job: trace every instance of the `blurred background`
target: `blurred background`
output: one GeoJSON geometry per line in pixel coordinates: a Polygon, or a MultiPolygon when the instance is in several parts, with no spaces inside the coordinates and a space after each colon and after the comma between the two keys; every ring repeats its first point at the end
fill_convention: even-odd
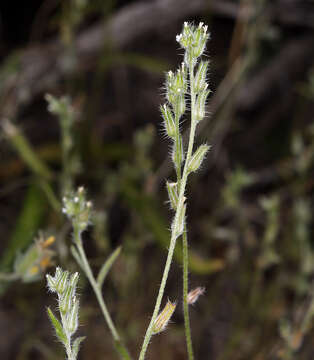
{"type": "MultiPolygon", "coordinates": [[[[113,318],[132,354],[136,358],[153,308],[167,252],[171,218],[164,180],[176,178],[168,158],[169,142],[163,135],[159,106],[164,100],[164,72],[176,69],[183,56],[174,37],[180,32],[184,21],[203,22],[209,26],[211,37],[207,52],[211,64],[209,80],[212,92],[208,105],[208,119],[201,122],[197,142],[207,141],[213,146],[200,172],[192,176],[188,190],[188,233],[190,248],[190,287],[205,286],[206,292],[190,310],[196,359],[234,360],[247,359],[312,359],[314,355],[314,251],[313,247],[314,79],[314,0],[154,0],[139,1],[107,0],[33,0],[25,2],[0,2],[0,286],[0,359],[63,359],[63,349],[56,339],[46,313],[46,306],[56,306],[53,296],[47,293],[43,276],[46,271],[53,273],[55,264],[75,272],[78,268],[69,251],[71,240],[71,226],[61,212],[62,194],[84,184],[94,207],[92,225],[84,235],[84,245],[93,269],[97,271],[105,259],[121,244],[122,250],[105,283],[104,295],[113,318]]],[[[179,241],[164,297],[179,302],[172,322],[164,333],[152,337],[148,359],[186,359],[182,305],[182,249],[179,241]]],[[[80,334],[87,335],[80,352],[80,359],[117,359],[108,329],[103,321],[92,290],[82,274],[80,283],[81,303],[80,334]]],[[[183,132],[189,130],[187,121],[182,124],[183,132]]]]}

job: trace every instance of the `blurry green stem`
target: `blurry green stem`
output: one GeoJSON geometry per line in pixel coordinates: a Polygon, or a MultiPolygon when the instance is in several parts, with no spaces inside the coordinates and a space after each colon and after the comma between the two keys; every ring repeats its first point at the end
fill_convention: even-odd
{"type": "Polygon", "coordinates": [[[8,120],[5,120],[2,126],[4,132],[7,136],[8,140],[10,141],[12,145],[30,169],[36,174],[40,177],[47,180],[51,179],[52,175],[51,171],[47,166],[37,155],[35,151],[31,145],[20,130],[8,120]]]}
{"type": "Polygon", "coordinates": [[[63,118],[61,116],[60,119],[61,129],[62,159],[63,170],[62,177],[62,190],[63,194],[67,194],[72,190],[73,182],[73,175],[71,167],[71,157],[70,153],[72,146],[72,126],[73,120],[69,114],[65,114],[63,118]]]}
{"type": "Polygon", "coordinates": [[[88,261],[82,244],[81,233],[78,228],[74,224],[74,242],[80,256],[81,264],[80,264],[93,289],[106,322],[113,337],[115,344],[115,346],[120,355],[122,359],[127,360],[132,360],[127,350],[122,342],[120,337],[114,325],[103,298],[102,294],[101,289],[98,285],[93,274],[88,261]]]}
{"type": "Polygon", "coordinates": [[[13,281],[19,279],[20,275],[15,273],[2,273],[1,271],[0,276],[0,282],[3,281],[8,282],[13,281]]]}

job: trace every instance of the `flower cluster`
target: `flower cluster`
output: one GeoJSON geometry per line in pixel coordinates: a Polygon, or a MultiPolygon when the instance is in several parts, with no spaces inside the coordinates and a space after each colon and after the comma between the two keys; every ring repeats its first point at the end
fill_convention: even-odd
{"type": "Polygon", "coordinates": [[[178,211],[176,226],[172,225],[178,237],[183,231],[185,219],[185,198],[181,196],[182,205],[178,206],[182,179],[186,183],[187,176],[192,172],[198,171],[210,147],[206,144],[202,145],[192,154],[193,146],[190,151],[185,152],[182,136],[180,132],[180,121],[186,110],[186,97],[190,97],[191,111],[191,127],[194,136],[196,126],[205,116],[206,101],[210,93],[206,79],[209,62],[199,60],[200,56],[204,53],[206,43],[209,38],[207,31],[207,27],[200,23],[197,27],[185,21],[181,35],[177,35],[177,40],[185,51],[184,57],[184,61],[176,72],[169,71],[166,75],[166,96],[167,102],[160,107],[161,112],[164,122],[165,131],[173,143],[171,156],[173,161],[177,176],[177,182],[167,182],[167,187],[170,203],[173,210],[178,211]],[[182,172],[182,165],[185,159],[185,165],[182,172]]]}
{"type": "Polygon", "coordinates": [[[89,225],[92,206],[91,202],[86,200],[86,193],[84,187],[79,187],[76,193],[63,197],[63,207],[62,212],[67,215],[72,222],[74,228],[76,228],[79,232],[83,232],[89,225]]]}
{"type": "Polygon", "coordinates": [[[58,338],[64,345],[68,356],[68,360],[75,360],[79,349],[79,345],[84,338],[80,337],[76,338],[72,343],[71,338],[77,330],[79,324],[78,319],[79,305],[79,301],[76,295],[76,289],[79,277],[77,272],[71,275],[70,275],[68,271],[64,271],[58,266],[54,276],[46,275],[48,289],[52,292],[57,293],[58,299],[58,307],[61,319],[61,322],[56,318],[52,311],[48,307],[48,314],[55,330],[58,338]]]}
{"type": "Polygon", "coordinates": [[[198,28],[188,22],[184,22],[183,30],[181,34],[177,35],[176,39],[178,43],[182,46],[182,48],[186,50],[184,60],[188,67],[191,63],[194,65],[196,64],[197,60],[204,52],[207,42],[209,38],[209,34],[207,32],[208,27],[201,22],[200,22],[198,28]]]}

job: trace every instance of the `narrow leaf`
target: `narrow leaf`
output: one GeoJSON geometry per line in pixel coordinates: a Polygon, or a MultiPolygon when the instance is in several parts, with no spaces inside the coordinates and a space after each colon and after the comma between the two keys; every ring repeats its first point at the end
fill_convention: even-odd
{"type": "Polygon", "coordinates": [[[73,358],[76,359],[78,354],[79,349],[81,342],[86,338],[84,335],[83,337],[79,337],[75,339],[72,345],[72,350],[73,358]]]}
{"type": "Polygon", "coordinates": [[[97,283],[99,287],[100,288],[101,288],[106,277],[113,264],[119,255],[121,251],[121,246],[120,246],[112,253],[102,266],[98,274],[97,279],[97,283]]]}
{"type": "Polygon", "coordinates": [[[67,338],[62,326],[60,322],[54,315],[48,306],[47,311],[48,315],[56,332],[56,334],[59,340],[64,344],[68,343],[67,342],[67,338]]]}

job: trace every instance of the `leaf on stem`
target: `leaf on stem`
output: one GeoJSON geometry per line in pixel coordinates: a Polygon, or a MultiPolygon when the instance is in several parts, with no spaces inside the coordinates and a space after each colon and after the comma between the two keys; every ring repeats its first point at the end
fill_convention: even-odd
{"type": "Polygon", "coordinates": [[[67,338],[62,326],[60,322],[54,315],[48,306],[47,311],[48,315],[56,332],[56,334],[59,340],[64,344],[68,343],[67,342],[67,338]]]}
{"type": "Polygon", "coordinates": [[[75,339],[72,345],[72,350],[73,358],[76,359],[78,354],[79,349],[81,342],[86,338],[84,335],[83,337],[79,337],[75,339]]]}
{"type": "Polygon", "coordinates": [[[99,287],[100,288],[101,288],[107,275],[113,264],[119,255],[121,251],[121,246],[120,246],[112,253],[102,266],[98,274],[97,279],[97,283],[99,287]]]}

